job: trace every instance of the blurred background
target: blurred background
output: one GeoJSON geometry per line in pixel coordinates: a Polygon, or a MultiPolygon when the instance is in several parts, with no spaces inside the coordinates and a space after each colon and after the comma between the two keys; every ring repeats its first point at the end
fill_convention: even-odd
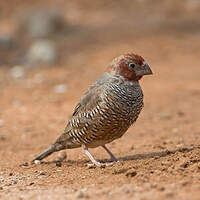
{"type": "MultiPolygon", "coordinates": [[[[136,125],[138,131],[133,127],[127,132],[134,132],[111,144],[112,150],[118,156],[130,153],[132,154],[173,148],[199,143],[200,95],[200,0],[194,0],[98,0],[76,0],[72,1],[66,0],[0,0],[0,146],[1,166],[7,166],[8,169],[23,161],[29,161],[37,154],[52,143],[62,131],[76,103],[87,89],[103,72],[113,58],[127,52],[131,51],[143,56],[154,72],[153,76],[144,77],[141,82],[145,97],[145,107],[136,125]],[[10,160],[5,159],[9,156],[10,160]]],[[[74,160],[85,158],[78,149],[70,152],[68,159],[74,160]]],[[[95,148],[96,156],[104,159],[106,154],[95,148]]]]}
{"type": "MultiPolygon", "coordinates": [[[[199,35],[200,23],[199,19],[200,3],[198,0],[166,0],[162,1],[156,0],[136,0],[132,1],[128,0],[114,1],[92,1],[88,0],[80,1],[66,1],[62,0],[54,1],[53,0],[47,1],[43,0],[37,1],[13,0],[9,1],[0,1],[0,61],[1,67],[12,67],[16,65],[23,67],[32,69],[36,67],[53,66],[73,65],[77,67],[84,66],[88,59],[93,59],[93,55],[100,55],[102,60],[108,59],[103,56],[109,57],[108,52],[112,57],[127,51],[132,50],[141,53],[149,47],[159,46],[164,55],[169,48],[177,48],[176,44],[172,45],[167,42],[168,38],[174,37],[179,41],[187,36],[194,37],[199,35]],[[167,37],[161,39],[160,36],[167,37]]],[[[190,39],[187,46],[182,45],[182,50],[188,48],[191,41],[190,39]]],[[[148,58],[148,53],[143,55],[148,58]]]]}

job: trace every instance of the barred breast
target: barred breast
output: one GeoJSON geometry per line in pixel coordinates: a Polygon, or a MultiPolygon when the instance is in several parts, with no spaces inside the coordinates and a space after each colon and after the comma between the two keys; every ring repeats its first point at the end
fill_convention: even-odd
{"type": "Polygon", "coordinates": [[[87,147],[93,148],[110,142],[122,136],[132,124],[136,121],[143,106],[143,95],[142,90],[138,82],[136,81],[133,82],[122,80],[116,77],[111,79],[108,74],[104,74],[94,85],[90,87],[88,91],[76,107],[74,112],[64,132],[58,140],[60,142],[68,142],[64,145],[68,148],[75,148],[80,146],[84,144],[87,147]]]}

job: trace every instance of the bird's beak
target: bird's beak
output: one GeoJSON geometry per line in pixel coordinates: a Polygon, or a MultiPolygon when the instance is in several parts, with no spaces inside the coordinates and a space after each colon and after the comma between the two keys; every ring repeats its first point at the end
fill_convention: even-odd
{"type": "Polygon", "coordinates": [[[143,66],[139,66],[136,71],[136,76],[137,76],[140,77],[138,76],[148,75],[152,75],[153,73],[148,64],[144,61],[142,65],[143,66]]]}
{"type": "Polygon", "coordinates": [[[143,75],[152,75],[153,73],[149,65],[145,62],[143,66],[143,75]]]}

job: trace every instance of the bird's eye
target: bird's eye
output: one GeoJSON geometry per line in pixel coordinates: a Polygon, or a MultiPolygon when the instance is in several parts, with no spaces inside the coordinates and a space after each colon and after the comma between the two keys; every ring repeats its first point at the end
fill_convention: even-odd
{"type": "Polygon", "coordinates": [[[129,67],[133,68],[137,65],[135,63],[129,63],[129,67]]]}

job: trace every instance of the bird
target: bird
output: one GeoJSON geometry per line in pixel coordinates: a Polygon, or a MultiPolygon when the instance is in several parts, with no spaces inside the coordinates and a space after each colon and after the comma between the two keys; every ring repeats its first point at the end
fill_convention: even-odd
{"type": "Polygon", "coordinates": [[[115,58],[112,61],[108,66],[105,71],[95,83],[91,85],[87,91],[80,100],[69,119],[66,127],[62,133],[50,147],[34,158],[32,162],[41,160],[53,153],[62,150],[82,147],[83,152],[86,154],[91,161],[91,165],[99,167],[109,165],[109,162],[107,163],[100,162],[95,159],[88,150],[90,148],[95,148],[100,146],[104,148],[106,152],[110,155],[112,163],[119,161],[110,150],[105,146],[116,139],[121,138],[128,129],[137,119],[144,105],[143,100],[143,92],[139,83],[143,76],[153,74],[151,68],[144,59],[144,58],[132,52],[130,53],[126,53],[115,58]]]}

